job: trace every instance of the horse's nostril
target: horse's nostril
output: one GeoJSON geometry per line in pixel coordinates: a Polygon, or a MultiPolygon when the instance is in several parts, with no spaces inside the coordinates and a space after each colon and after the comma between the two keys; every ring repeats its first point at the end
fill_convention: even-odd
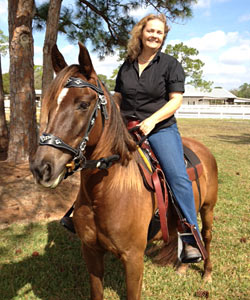
{"type": "Polygon", "coordinates": [[[42,176],[44,181],[49,181],[51,176],[52,171],[52,167],[50,163],[46,162],[48,163],[44,163],[44,165],[42,167],[42,176]]]}
{"type": "Polygon", "coordinates": [[[52,167],[51,163],[47,162],[46,163],[42,163],[32,167],[32,172],[35,177],[39,182],[42,181],[49,181],[51,177],[52,171],[52,167]]]}

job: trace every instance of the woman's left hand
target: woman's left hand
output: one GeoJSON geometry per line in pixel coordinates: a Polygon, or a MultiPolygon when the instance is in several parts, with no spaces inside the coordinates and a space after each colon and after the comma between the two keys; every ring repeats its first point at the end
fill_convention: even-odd
{"type": "Polygon", "coordinates": [[[140,129],[144,135],[148,135],[154,128],[156,124],[152,119],[148,118],[144,120],[139,124],[140,128],[140,129]]]}

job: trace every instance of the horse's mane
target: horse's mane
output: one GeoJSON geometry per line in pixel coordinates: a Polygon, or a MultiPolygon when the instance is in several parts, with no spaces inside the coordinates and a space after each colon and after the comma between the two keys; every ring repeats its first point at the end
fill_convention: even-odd
{"type": "MultiPolygon", "coordinates": [[[[110,152],[113,154],[119,154],[121,158],[121,163],[126,165],[131,158],[133,153],[136,149],[136,145],[127,130],[122,119],[120,112],[107,88],[102,83],[105,95],[109,103],[109,119],[105,127],[105,131],[100,140],[93,154],[98,157],[103,155],[104,152],[110,152]]],[[[76,77],[79,72],[81,73],[81,69],[80,65],[73,64],[73,65],[68,66],[58,73],[58,74],[50,86],[45,94],[43,102],[43,106],[46,106],[43,109],[43,114],[48,115],[48,111],[52,106],[54,102],[53,100],[57,99],[67,80],[70,76],[76,77]]],[[[98,80],[96,76],[95,81],[98,80]]]]}
{"type": "Polygon", "coordinates": [[[119,154],[121,158],[121,163],[126,165],[132,157],[132,153],[136,150],[136,144],[127,130],[119,110],[111,94],[103,84],[105,95],[109,99],[110,107],[109,116],[109,120],[106,130],[105,128],[105,133],[100,141],[101,148],[97,147],[97,151],[103,151],[104,146],[108,150],[107,148],[109,148],[113,154],[119,154]]]}

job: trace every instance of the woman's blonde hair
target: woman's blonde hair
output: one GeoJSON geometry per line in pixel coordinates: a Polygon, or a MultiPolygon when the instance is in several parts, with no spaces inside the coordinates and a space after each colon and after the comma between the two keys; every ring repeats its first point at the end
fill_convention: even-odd
{"type": "Polygon", "coordinates": [[[149,14],[139,21],[134,27],[131,32],[131,36],[128,42],[127,51],[127,59],[131,62],[135,61],[140,54],[142,50],[142,33],[148,21],[152,20],[157,19],[163,22],[164,26],[164,37],[162,45],[163,45],[170,27],[167,26],[166,18],[164,14],[154,15],[156,14],[149,14]]]}

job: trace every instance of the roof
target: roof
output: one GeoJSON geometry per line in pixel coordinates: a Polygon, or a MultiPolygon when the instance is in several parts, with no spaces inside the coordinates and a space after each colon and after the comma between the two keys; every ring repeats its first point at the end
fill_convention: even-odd
{"type": "Polygon", "coordinates": [[[185,97],[205,98],[209,98],[209,99],[213,98],[222,99],[235,99],[238,97],[233,94],[225,89],[221,87],[216,87],[211,89],[213,90],[209,91],[203,90],[200,88],[196,88],[192,86],[188,85],[186,85],[185,88],[185,93],[182,95],[185,97]]]}

